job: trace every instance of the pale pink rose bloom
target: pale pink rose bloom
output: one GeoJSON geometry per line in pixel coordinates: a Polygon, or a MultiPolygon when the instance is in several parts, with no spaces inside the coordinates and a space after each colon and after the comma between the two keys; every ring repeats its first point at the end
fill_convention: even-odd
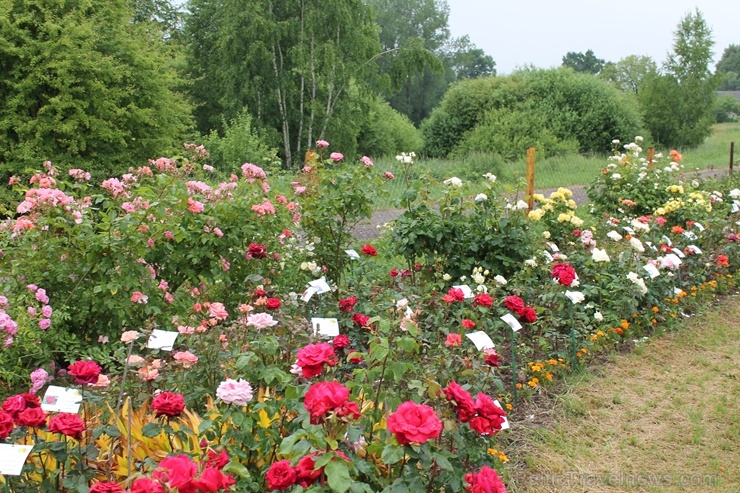
{"type": "Polygon", "coordinates": [[[152,367],[158,369],[159,369],[162,367],[162,363],[163,363],[162,359],[154,359],[151,364],[152,367]]]}
{"type": "Polygon", "coordinates": [[[253,398],[253,393],[251,385],[246,381],[240,378],[239,380],[227,379],[219,384],[216,393],[217,398],[227,404],[233,404],[241,406],[246,406],[253,398]]]}
{"type": "Polygon", "coordinates": [[[29,316],[29,317],[34,318],[37,316],[37,312],[36,308],[32,306],[28,306],[27,308],[27,312],[29,316]]]}
{"type": "Polygon", "coordinates": [[[167,291],[169,287],[168,282],[164,280],[160,280],[160,282],[157,288],[163,291],[167,291]]]}
{"type": "Polygon", "coordinates": [[[301,375],[302,373],[302,367],[297,364],[297,361],[291,366],[290,373],[296,375],[301,375]]]}
{"type": "Polygon", "coordinates": [[[193,213],[202,213],[204,210],[204,205],[202,202],[196,201],[189,197],[187,203],[188,201],[188,210],[193,213]]]}
{"type": "Polygon", "coordinates": [[[210,165],[204,164],[203,166],[203,170],[205,171],[212,172],[214,171],[214,167],[210,165]]]}
{"type": "Polygon", "coordinates": [[[148,296],[147,296],[142,293],[138,291],[134,291],[131,297],[131,301],[135,303],[144,304],[148,303],[148,296]]]}
{"type": "Polygon", "coordinates": [[[49,299],[44,289],[38,289],[36,292],[35,297],[37,300],[43,303],[48,304],[49,299]]]}
{"type": "Polygon", "coordinates": [[[195,328],[190,326],[184,326],[180,325],[182,326],[178,326],[178,332],[181,334],[192,334],[195,332],[195,328]]]}
{"type": "Polygon", "coordinates": [[[38,324],[40,329],[45,330],[49,328],[51,324],[51,320],[47,318],[42,318],[44,319],[39,320],[38,324]]]}
{"type": "Polygon", "coordinates": [[[170,241],[174,240],[174,236],[172,232],[168,230],[164,232],[165,239],[169,241],[170,241]]]}
{"type": "Polygon", "coordinates": [[[282,195],[279,195],[275,197],[276,202],[283,204],[287,204],[288,202],[287,198],[286,197],[282,195]]]}
{"type": "Polygon", "coordinates": [[[211,303],[208,310],[210,316],[219,320],[224,320],[228,317],[228,313],[222,303],[216,303],[211,303]]]}
{"type": "Polygon", "coordinates": [[[167,292],[166,294],[165,292],[164,299],[166,303],[171,304],[174,302],[174,297],[171,293],[167,292]]]}
{"type": "Polygon", "coordinates": [[[200,295],[200,292],[198,288],[192,288],[191,291],[191,296],[195,297],[200,295]]]}
{"type": "Polygon", "coordinates": [[[138,331],[132,330],[128,331],[122,332],[121,339],[120,339],[123,343],[127,344],[131,343],[138,339],[141,335],[138,331]]]}
{"type": "Polygon", "coordinates": [[[302,217],[300,213],[295,213],[293,216],[292,220],[294,224],[298,224],[300,221],[301,217],[302,217]]]}
{"type": "Polygon", "coordinates": [[[132,213],[136,211],[136,208],[134,204],[130,202],[125,202],[120,206],[128,213],[132,213]]]}
{"type": "Polygon", "coordinates": [[[317,140],[316,143],[317,147],[321,148],[325,148],[329,146],[329,144],[327,141],[323,140],[317,140]]]}
{"type": "Polygon", "coordinates": [[[138,372],[139,376],[144,380],[149,381],[156,379],[159,375],[158,369],[150,367],[139,368],[138,372]]]}
{"type": "Polygon", "coordinates": [[[230,270],[230,264],[228,260],[226,258],[222,257],[221,256],[220,261],[223,271],[227,271],[230,270]]]}
{"type": "Polygon", "coordinates": [[[98,341],[99,343],[106,344],[110,341],[109,340],[108,336],[105,336],[101,335],[100,337],[99,335],[98,341]]]}
{"type": "Polygon", "coordinates": [[[240,306],[239,304],[238,311],[241,313],[248,313],[252,311],[253,309],[253,307],[248,304],[241,304],[240,306]]]}
{"type": "Polygon", "coordinates": [[[7,337],[4,342],[3,345],[4,348],[7,348],[13,344],[14,339],[11,335],[10,337],[7,337]]]}
{"type": "Polygon", "coordinates": [[[223,237],[223,232],[219,229],[221,228],[215,227],[213,230],[214,234],[218,237],[223,237]]]}
{"type": "Polygon", "coordinates": [[[182,351],[180,352],[176,352],[173,356],[174,360],[179,362],[186,368],[190,367],[198,362],[198,357],[192,353],[188,351],[182,351]]]}
{"type": "Polygon", "coordinates": [[[29,393],[35,394],[37,392],[47,383],[51,381],[52,379],[46,370],[40,368],[31,372],[30,376],[32,383],[29,393]]]}
{"type": "Polygon", "coordinates": [[[0,296],[0,307],[6,308],[9,306],[7,298],[4,296],[0,296]]]}
{"type": "Polygon", "coordinates": [[[42,315],[47,318],[51,317],[53,311],[51,306],[47,305],[44,305],[42,309],[42,315]]]}
{"type": "Polygon", "coordinates": [[[278,321],[273,319],[272,315],[265,313],[258,313],[247,316],[247,326],[252,326],[259,330],[279,324],[278,321]]]}
{"type": "Polygon", "coordinates": [[[241,166],[242,173],[249,183],[254,183],[255,179],[259,179],[263,180],[267,178],[266,174],[262,168],[251,163],[246,163],[241,166]]]}
{"type": "Polygon", "coordinates": [[[295,186],[293,190],[296,195],[300,195],[306,192],[307,188],[304,186],[295,186]]]}
{"type": "Polygon", "coordinates": [[[143,357],[136,355],[131,355],[131,356],[127,358],[126,363],[129,365],[136,365],[145,362],[145,360],[143,357]]]}
{"type": "Polygon", "coordinates": [[[100,388],[104,388],[109,386],[111,382],[108,376],[103,374],[100,374],[96,383],[87,384],[90,386],[100,388]]]}
{"type": "Polygon", "coordinates": [[[150,237],[147,241],[148,248],[153,248],[155,244],[154,240],[151,238],[150,237]]]}
{"type": "Polygon", "coordinates": [[[387,171],[385,171],[384,174],[385,177],[392,180],[393,179],[395,179],[395,177],[391,172],[387,171]]]}
{"type": "Polygon", "coordinates": [[[366,156],[362,156],[364,157],[360,158],[361,163],[366,167],[373,167],[374,165],[373,161],[368,157],[366,156]]]}

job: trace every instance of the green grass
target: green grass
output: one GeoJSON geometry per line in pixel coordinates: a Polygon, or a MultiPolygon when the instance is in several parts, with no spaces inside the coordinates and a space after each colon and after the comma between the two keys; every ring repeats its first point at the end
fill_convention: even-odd
{"type": "Polygon", "coordinates": [[[546,423],[514,422],[511,427],[520,434],[510,450],[505,450],[513,460],[506,472],[509,491],[523,492],[690,492],[699,491],[740,492],[740,476],[736,475],[737,444],[740,439],[740,417],[736,411],[740,406],[740,372],[736,363],[740,360],[740,342],[738,338],[740,307],[736,296],[725,300],[722,305],[694,318],[681,331],[656,338],[643,345],[643,354],[624,354],[592,371],[574,375],[566,384],[566,390],[545,407],[546,423]]]}

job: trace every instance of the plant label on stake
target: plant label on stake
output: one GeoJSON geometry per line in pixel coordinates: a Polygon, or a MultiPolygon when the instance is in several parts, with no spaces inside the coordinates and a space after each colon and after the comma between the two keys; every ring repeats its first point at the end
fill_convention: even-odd
{"type": "Polygon", "coordinates": [[[152,349],[160,349],[164,351],[172,351],[174,343],[179,333],[174,331],[166,331],[158,329],[154,329],[151,334],[147,342],[147,348],[152,349]]]}
{"type": "Polygon", "coordinates": [[[345,250],[345,252],[349,257],[349,258],[354,260],[359,259],[360,259],[360,255],[353,249],[347,249],[349,250],[345,250]]]}
{"type": "Polygon", "coordinates": [[[697,222],[695,222],[694,225],[700,232],[703,232],[705,229],[705,227],[699,223],[697,222]]]}
{"type": "Polygon", "coordinates": [[[668,246],[672,246],[672,241],[667,236],[663,235],[662,238],[662,239],[668,246]]]}
{"type": "Polygon", "coordinates": [[[551,252],[556,252],[556,253],[560,251],[556,244],[552,243],[547,243],[548,247],[553,251],[551,252]]]}
{"type": "Polygon", "coordinates": [[[677,248],[672,248],[672,250],[671,250],[677,257],[681,258],[681,259],[685,257],[684,253],[679,249],[677,248]]]}
{"type": "Polygon", "coordinates": [[[330,337],[335,337],[339,335],[339,326],[337,318],[312,318],[311,320],[313,328],[314,335],[320,335],[330,337]]]}
{"type": "MultiPolygon", "coordinates": [[[[501,430],[507,429],[511,428],[507,417],[505,416],[503,417],[504,421],[501,426],[501,430]]],[[[494,400],[494,404],[498,407],[503,410],[503,407],[498,400],[494,400]]]]}
{"type": "Polygon", "coordinates": [[[645,241],[644,243],[650,247],[652,251],[658,251],[658,249],[649,241],[645,241]]]}
{"type": "Polygon", "coordinates": [[[302,301],[307,302],[311,299],[313,295],[317,293],[317,290],[313,286],[309,286],[306,290],[302,297],[301,296],[302,301]]]}
{"type": "Polygon", "coordinates": [[[509,313],[499,318],[503,321],[515,332],[519,331],[522,327],[522,326],[518,320],[510,313],[509,313]]]}
{"type": "Polygon", "coordinates": [[[623,227],[624,232],[625,231],[629,234],[633,236],[635,235],[635,233],[633,229],[630,227],[627,226],[623,227]]]}
{"type": "Polygon", "coordinates": [[[475,297],[474,296],[474,294],[471,288],[467,285],[455,285],[457,286],[453,286],[453,288],[459,289],[463,292],[464,296],[466,299],[475,297]]]}
{"type": "Polygon", "coordinates": [[[653,279],[659,276],[661,274],[660,273],[656,266],[652,264],[645,264],[647,265],[643,266],[644,270],[648,273],[650,278],[653,279]]]}
{"type": "Polygon", "coordinates": [[[701,249],[695,245],[690,245],[686,248],[689,248],[694,254],[699,255],[703,253],[701,249]]]}
{"type": "Polygon", "coordinates": [[[20,445],[12,444],[0,444],[0,475],[15,476],[19,476],[28,456],[31,452],[33,448],[33,444],[20,445]]]}
{"type": "Polygon", "coordinates": [[[543,253],[546,259],[547,263],[553,262],[554,259],[550,253],[546,250],[544,250],[543,253]]]}
{"type": "Polygon", "coordinates": [[[41,403],[41,410],[48,412],[62,412],[74,414],[78,413],[82,400],[82,395],[80,389],[55,386],[48,387],[41,403]]]}
{"type": "Polygon", "coordinates": [[[314,280],[309,282],[309,286],[315,288],[317,294],[321,294],[332,291],[326,280],[324,276],[322,278],[314,280]]]}
{"type": "Polygon", "coordinates": [[[494,349],[495,345],[491,339],[485,332],[481,331],[475,331],[477,332],[467,333],[466,337],[470,339],[474,344],[479,351],[482,351],[486,349],[494,349]]]}

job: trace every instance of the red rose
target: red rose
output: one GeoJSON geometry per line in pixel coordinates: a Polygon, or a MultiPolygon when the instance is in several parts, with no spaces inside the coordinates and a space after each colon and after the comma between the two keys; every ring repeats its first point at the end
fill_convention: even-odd
{"type": "Polygon", "coordinates": [[[337,361],[334,348],[331,344],[325,343],[319,343],[317,344],[310,344],[298,350],[297,355],[297,365],[301,367],[303,376],[309,378],[321,374],[324,365],[334,366],[337,361]]]}
{"type": "Polygon", "coordinates": [[[47,414],[41,408],[35,407],[26,409],[20,412],[16,418],[16,422],[18,426],[37,427],[43,426],[46,422],[47,414]]]}
{"type": "Polygon", "coordinates": [[[268,298],[266,302],[266,308],[272,310],[276,310],[280,308],[282,303],[280,299],[272,297],[273,298],[268,298]]]}
{"type": "Polygon", "coordinates": [[[368,244],[367,244],[362,247],[360,251],[364,254],[368,256],[377,256],[377,250],[372,246],[368,244]]]}
{"type": "Polygon", "coordinates": [[[528,306],[524,306],[526,307],[522,310],[521,316],[524,320],[525,322],[529,323],[533,323],[537,320],[537,316],[535,311],[532,307],[528,306]]]}
{"type": "Polygon", "coordinates": [[[295,484],[297,477],[297,473],[288,460],[282,460],[272,464],[267,472],[265,476],[267,487],[272,490],[284,490],[295,484]]]}
{"type": "Polygon", "coordinates": [[[332,343],[335,349],[340,349],[345,348],[350,346],[350,342],[349,337],[343,334],[340,334],[333,339],[332,343]]]}
{"type": "MultiPolygon", "coordinates": [[[[219,469],[208,465],[202,472],[198,479],[193,480],[192,484],[197,491],[208,493],[214,493],[222,489],[227,489],[236,482],[235,478],[231,475],[225,474],[219,469]]],[[[181,493],[184,490],[180,489],[181,493]]]]}
{"type": "Polygon", "coordinates": [[[169,392],[163,392],[152,399],[151,408],[156,412],[156,416],[165,415],[169,417],[175,417],[180,415],[185,408],[184,398],[182,394],[169,392]]]}
{"type": "Polygon", "coordinates": [[[102,369],[98,364],[92,361],[78,361],[68,366],[68,372],[78,384],[83,385],[97,382],[102,369]]]}
{"type": "Polygon", "coordinates": [[[323,472],[323,467],[315,470],[315,460],[316,454],[311,454],[301,458],[296,465],[295,469],[297,473],[297,483],[304,488],[308,488],[323,472]]]}
{"type": "Polygon", "coordinates": [[[418,271],[422,270],[423,266],[421,263],[415,263],[414,268],[417,272],[418,271]]]}
{"type": "Polygon", "coordinates": [[[492,435],[500,431],[506,415],[505,411],[494,403],[490,397],[482,393],[479,393],[476,400],[475,404],[477,416],[470,420],[469,426],[482,435],[492,435]]]}
{"type": "Polygon", "coordinates": [[[573,267],[568,264],[562,263],[558,263],[553,266],[551,275],[553,279],[555,279],[561,284],[565,286],[570,286],[575,279],[576,273],[573,267]]]}
{"type": "Polygon", "coordinates": [[[359,364],[363,362],[363,357],[361,354],[357,353],[353,353],[350,356],[349,362],[353,364],[359,364]]]}
{"type": "Polygon", "coordinates": [[[76,414],[64,413],[59,413],[50,418],[48,426],[48,430],[53,433],[60,433],[73,438],[78,439],[80,438],[82,433],[86,428],[84,421],[76,414]]]}
{"type": "Polygon", "coordinates": [[[26,409],[32,408],[36,408],[41,406],[41,401],[35,394],[29,393],[22,393],[24,394],[19,394],[23,399],[25,403],[26,409]]]}
{"type": "Polygon", "coordinates": [[[521,315],[523,311],[525,306],[524,302],[521,298],[517,296],[512,295],[506,297],[504,301],[505,307],[510,310],[514,311],[517,315],[521,315]]]}
{"type": "Polygon", "coordinates": [[[359,313],[355,313],[352,317],[353,322],[357,325],[361,327],[367,327],[370,317],[366,315],[359,313]]]}
{"type": "Polygon", "coordinates": [[[207,461],[207,465],[221,469],[228,463],[230,459],[226,451],[224,450],[217,454],[212,449],[208,449],[207,452],[208,459],[207,461]]]}
{"type": "Polygon", "coordinates": [[[490,366],[499,367],[499,356],[497,352],[493,349],[489,349],[485,351],[485,355],[484,362],[490,366]]]}
{"type": "Polygon", "coordinates": [[[469,319],[463,319],[462,322],[462,326],[467,329],[470,329],[475,328],[476,325],[475,322],[469,319]]]}
{"type": "Polygon", "coordinates": [[[463,291],[459,288],[450,288],[447,294],[442,300],[449,303],[452,302],[460,302],[464,301],[465,296],[463,291]]]}
{"type": "Polygon", "coordinates": [[[4,439],[8,437],[12,431],[14,427],[14,423],[12,415],[3,411],[0,411],[0,440],[4,439]]]}
{"type": "Polygon", "coordinates": [[[470,485],[466,487],[466,491],[473,493],[506,493],[505,486],[497,474],[496,471],[488,466],[483,466],[478,473],[470,473],[466,474],[464,479],[470,485]]]}
{"type": "Polygon", "coordinates": [[[349,312],[353,311],[354,307],[357,302],[357,297],[353,296],[343,299],[341,299],[338,304],[339,306],[339,310],[345,312],[349,312]]]}
{"type": "Polygon", "coordinates": [[[398,276],[399,272],[397,271],[399,270],[393,269],[389,272],[389,274],[391,277],[395,277],[398,276]]]}
{"type": "Polygon", "coordinates": [[[578,229],[574,229],[572,232],[573,235],[576,236],[580,236],[581,232],[582,231],[578,229]]]}
{"type": "Polygon", "coordinates": [[[430,439],[438,437],[442,430],[442,424],[435,412],[430,406],[418,404],[412,401],[407,401],[400,405],[395,413],[390,414],[387,420],[387,427],[389,431],[395,435],[399,444],[404,445],[412,442],[417,443],[424,443],[430,439]]]}
{"type": "Polygon", "coordinates": [[[160,482],[153,479],[147,478],[139,478],[132,483],[130,493],[165,493],[164,488],[160,482]]]}
{"type": "Polygon", "coordinates": [[[253,295],[257,297],[266,297],[267,295],[266,291],[265,291],[261,289],[256,289],[255,291],[254,289],[253,295]]]}
{"type": "Polygon", "coordinates": [[[123,493],[124,491],[122,487],[116,483],[107,481],[104,481],[93,484],[89,489],[89,493],[123,493]]]}
{"type": "Polygon", "coordinates": [[[247,259],[253,259],[251,258],[259,259],[263,259],[267,257],[266,246],[263,244],[251,243],[248,248],[246,256],[247,259]]]}
{"type": "Polygon", "coordinates": [[[1,410],[9,414],[13,417],[15,417],[22,411],[26,409],[26,402],[21,394],[17,394],[9,397],[3,402],[1,410]]]}
{"type": "Polygon", "coordinates": [[[178,488],[182,491],[192,491],[192,482],[198,470],[197,465],[188,457],[184,455],[178,455],[165,458],[160,463],[157,470],[154,471],[153,476],[156,479],[168,483],[170,488],[178,488]]]}
{"type": "Polygon", "coordinates": [[[485,293],[480,293],[475,295],[474,299],[473,304],[479,306],[491,307],[493,302],[493,298],[489,294],[485,293]]]}
{"type": "Polygon", "coordinates": [[[333,411],[343,416],[351,414],[354,415],[357,408],[355,402],[355,407],[347,406],[349,398],[349,389],[338,382],[319,382],[310,386],[304,398],[304,406],[311,416],[310,420],[312,424],[320,424],[324,416],[328,413],[333,411]]]}
{"type": "Polygon", "coordinates": [[[471,395],[456,382],[452,381],[447,387],[443,389],[444,392],[448,401],[453,401],[457,404],[455,409],[458,419],[462,422],[467,422],[476,415],[475,403],[471,395]]]}
{"type": "Polygon", "coordinates": [[[409,269],[405,269],[401,271],[401,275],[402,279],[406,279],[408,277],[412,275],[412,271],[409,269]]]}

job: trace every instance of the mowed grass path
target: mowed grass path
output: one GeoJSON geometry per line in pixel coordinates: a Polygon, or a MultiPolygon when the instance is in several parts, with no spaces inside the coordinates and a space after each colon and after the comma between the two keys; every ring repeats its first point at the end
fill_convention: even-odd
{"type": "Polygon", "coordinates": [[[614,357],[612,361],[569,382],[566,393],[556,398],[550,426],[521,423],[514,428],[525,434],[524,443],[514,447],[515,459],[507,485],[511,493],[578,492],[720,492],[740,493],[740,297],[730,297],[708,311],[689,320],[686,328],[642,344],[635,352],[614,357]]]}

